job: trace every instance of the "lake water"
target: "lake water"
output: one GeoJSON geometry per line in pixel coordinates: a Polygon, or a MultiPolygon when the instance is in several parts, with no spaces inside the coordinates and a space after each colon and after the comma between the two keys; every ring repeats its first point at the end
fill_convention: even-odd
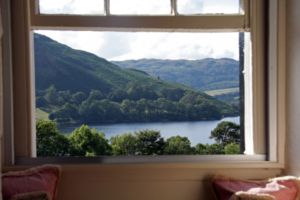
{"type": "MultiPolygon", "coordinates": [[[[240,124],[240,116],[236,117],[230,117],[224,118],[220,120],[202,121],[184,122],[160,122],[138,123],[127,123],[105,124],[96,125],[86,124],[91,128],[95,128],[99,132],[104,131],[106,137],[108,140],[111,136],[120,135],[124,133],[133,133],[136,131],[147,129],[160,130],[162,136],[166,139],[172,136],[180,135],[181,136],[186,136],[191,141],[192,147],[199,143],[207,144],[205,143],[211,144],[215,142],[213,139],[209,139],[210,134],[213,129],[222,121],[230,121],[235,123],[240,124]]],[[[75,129],[80,127],[82,125],[67,124],[69,125],[57,125],[59,131],[64,134],[71,134],[75,129]]]]}

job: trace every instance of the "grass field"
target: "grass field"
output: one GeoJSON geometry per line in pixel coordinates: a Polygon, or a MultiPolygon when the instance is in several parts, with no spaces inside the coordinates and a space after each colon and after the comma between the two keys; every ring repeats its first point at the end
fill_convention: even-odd
{"type": "Polygon", "coordinates": [[[234,92],[238,92],[239,90],[238,86],[237,88],[233,88],[223,89],[217,90],[203,91],[207,94],[213,96],[222,94],[234,92]]]}
{"type": "Polygon", "coordinates": [[[49,121],[48,116],[50,115],[48,113],[44,111],[39,108],[36,108],[36,120],[41,121],[49,121]]]}
{"type": "Polygon", "coordinates": [[[54,112],[55,111],[59,109],[57,107],[52,105],[48,105],[47,107],[37,108],[36,109],[36,120],[43,121],[50,121],[48,117],[50,113],[54,112]]]}

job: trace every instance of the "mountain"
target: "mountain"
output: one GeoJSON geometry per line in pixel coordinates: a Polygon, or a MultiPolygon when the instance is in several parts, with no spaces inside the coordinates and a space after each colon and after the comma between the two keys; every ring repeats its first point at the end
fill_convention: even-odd
{"type": "MultiPolygon", "coordinates": [[[[183,90],[185,94],[190,93],[194,93],[201,96],[201,99],[205,99],[212,104],[216,106],[220,109],[222,115],[237,115],[237,110],[233,109],[226,104],[202,92],[190,87],[180,84],[168,81],[162,80],[157,77],[152,76],[142,70],[129,68],[122,68],[106,60],[88,52],[73,49],[65,45],[59,43],[43,35],[35,34],[34,36],[35,60],[35,76],[37,96],[40,94],[52,85],[54,85],[57,91],[64,91],[69,90],[73,94],[77,92],[83,92],[88,96],[92,90],[99,90],[102,94],[106,94],[108,96],[118,89],[122,89],[128,92],[128,83],[133,83],[140,86],[145,85],[149,86],[161,97],[167,98],[162,93],[162,91],[178,89],[183,90]]],[[[186,99],[184,100],[187,102],[190,100],[186,99]]]]}
{"type": "Polygon", "coordinates": [[[159,77],[164,80],[178,83],[189,86],[198,90],[204,91],[237,87],[239,87],[239,62],[235,60],[227,58],[216,59],[210,58],[199,60],[171,60],[149,59],[132,60],[122,61],[113,61],[111,62],[123,68],[132,68],[142,70],[155,77],[159,77]]]}
{"type": "Polygon", "coordinates": [[[35,34],[34,36],[35,62],[35,72],[36,90],[44,90],[52,84],[55,86],[58,91],[62,91],[69,90],[73,93],[81,91],[88,95],[91,90],[98,90],[104,93],[108,94],[116,89],[124,89],[129,82],[136,82],[141,85],[146,84],[151,85],[158,91],[167,88],[171,89],[180,88],[184,90],[197,91],[189,87],[167,81],[159,80],[155,77],[149,75],[143,71],[135,69],[124,69],[106,60],[88,52],[73,49],[65,45],[59,43],[43,35],[35,34]]]}

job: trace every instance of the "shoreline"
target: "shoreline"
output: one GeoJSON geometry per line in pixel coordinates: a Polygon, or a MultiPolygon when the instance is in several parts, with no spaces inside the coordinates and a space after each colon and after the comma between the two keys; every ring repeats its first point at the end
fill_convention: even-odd
{"type": "Polygon", "coordinates": [[[115,122],[109,121],[101,122],[91,123],[87,122],[87,123],[82,121],[70,122],[63,123],[61,122],[56,122],[58,126],[61,125],[77,125],[82,124],[99,125],[114,124],[129,123],[127,124],[134,123],[149,123],[166,122],[187,122],[208,121],[212,121],[219,120],[230,117],[238,117],[241,115],[229,115],[218,119],[212,118],[212,119],[194,120],[186,120],[170,121],[171,120],[155,121],[146,120],[140,121],[116,121],[118,122],[114,121],[115,122]]]}

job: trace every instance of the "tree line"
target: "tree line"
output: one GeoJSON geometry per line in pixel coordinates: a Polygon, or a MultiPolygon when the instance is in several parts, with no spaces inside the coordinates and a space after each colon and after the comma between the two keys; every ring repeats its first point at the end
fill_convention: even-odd
{"type": "Polygon", "coordinates": [[[240,98],[239,100],[240,93],[238,92],[232,92],[230,93],[226,93],[218,95],[214,95],[215,98],[226,103],[232,107],[233,108],[237,110],[241,109],[240,108],[240,98]]]}
{"type": "Polygon", "coordinates": [[[42,157],[59,157],[63,156],[67,157],[74,156],[127,156],[150,155],[196,155],[219,154],[240,154],[240,126],[232,122],[220,122],[217,126],[211,133],[210,139],[215,139],[216,143],[210,145],[199,143],[195,146],[191,146],[191,141],[186,137],[178,136],[173,136],[165,140],[161,135],[160,131],[147,129],[138,131],[133,133],[125,133],[121,135],[112,136],[110,139],[105,139],[105,132],[99,132],[95,129],[90,129],[88,126],[84,125],[74,130],[71,135],[65,135],[59,132],[56,127],[56,122],[38,121],[36,123],[36,132],[37,156],[42,157]]]}
{"type": "Polygon", "coordinates": [[[56,88],[52,85],[43,92],[39,92],[36,98],[36,107],[40,108],[52,105],[57,108],[49,115],[49,119],[59,122],[70,122],[71,120],[78,121],[85,123],[118,122],[162,121],[190,121],[199,120],[218,119],[222,118],[220,108],[196,92],[187,92],[181,89],[163,89],[159,94],[149,85],[145,85],[139,86],[133,83],[129,83],[125,90],[121,89],[117,89],[107,95],[97,90],[91,90],[89,96],[82,92],[72,94],[69,90],[56,92],[56,88]]]}

